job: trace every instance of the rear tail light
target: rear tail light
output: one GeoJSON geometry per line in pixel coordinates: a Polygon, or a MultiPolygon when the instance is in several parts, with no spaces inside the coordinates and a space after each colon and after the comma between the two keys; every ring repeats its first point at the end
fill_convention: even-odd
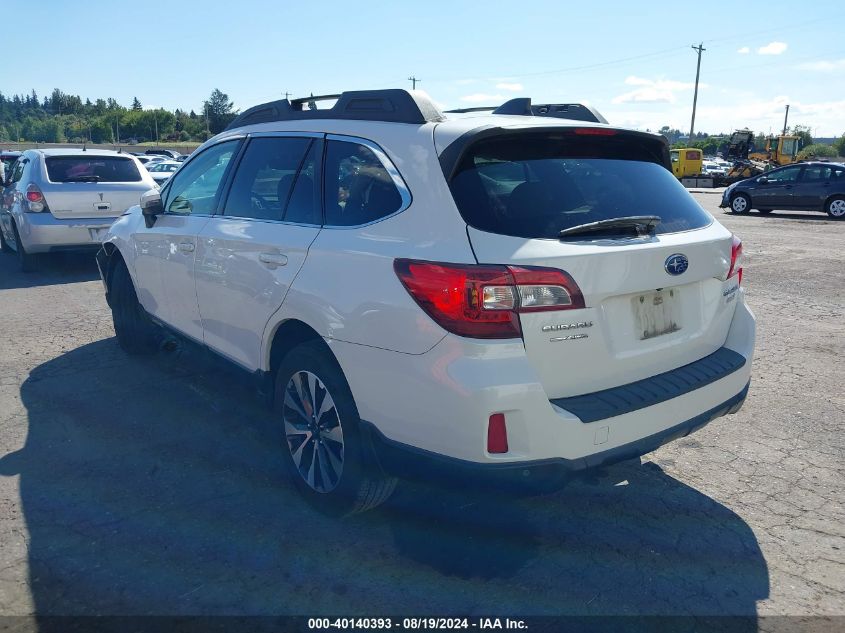
{"type": "Polygon", "coordinates": [[[42,192],[35,183],[30,183],[27,187],[25,196],[26,202],[26,210],[29,212],[42,212],[48,209],[42,192]]]}
{"type": "Polygon", "coordinates": [[[741,285],[743,273],[743,253],[742,242],[735,234],[732,239],[731,256],[731,261],[727,279],[730,279],[736,275],[738,284],[741,285]]]}
{"type": "Polygon", "coordinates": [[[507,453],[509,449],[508,444],[507,431],[505,417],[504,413],[498,413],[490,416],[488,421],[487,448],[488,453],[496,454],[507,453]]]}
{"type": "Polygon", "coordinates": [[[565,272],[551,268],[492,265],[473,265],[451,264],[401,259],[394,261],[395,272],[412,297],[435,322],[448,331],[462,336],[487,339],[516,338],[522,335],[518,313],[585,308],[583,296],[575,281],[565,272]]]}

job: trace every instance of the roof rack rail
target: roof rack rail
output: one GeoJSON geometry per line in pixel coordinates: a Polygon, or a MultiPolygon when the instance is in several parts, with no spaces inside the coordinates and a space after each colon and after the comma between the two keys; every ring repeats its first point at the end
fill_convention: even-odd
{"type": "Polygon", "coordinates": [[[465,113],[489,111],[493,114],[500,114],[526,116],[541,116],[576,120],[607,124],[608,122],[599,112],[592,107],[577,103],[563,104],[540,104],[532,105],[530,98],[514,98],[498,106],[486,107],[478,107],[448,110],[447,113],[465,113]]]}
{"type": "Polygon", "coordinates": [[[385,89],[383,90],[349,91],[332,95],[311,96],[292,100],[283,99],[258,105],[248,109],[237,117],[227,126],[227,130],[248,125],[267,122],[318,119],[333,119],[360,120],[419,124],[442,121],[444,116],[425,93],[400,89],[385,89]],[[332,108],[317,109],[316,102],[324,100],[338,100],[332,108]]]}

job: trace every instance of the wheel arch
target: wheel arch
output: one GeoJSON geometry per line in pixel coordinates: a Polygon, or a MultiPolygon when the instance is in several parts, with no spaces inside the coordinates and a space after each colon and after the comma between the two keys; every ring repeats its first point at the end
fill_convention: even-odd
{"type": "Polygon", "coordinates": [[[833,193],[826,198],[822,206],[822,210],[827,213],[829,206],[833,200],[838,199],[845,199],[845,195],[838,193],[833,193]]]}
{"type": "MultiPolygon", "coordinates": [[[[274,329],[269,338],[269,343],[266,347],[267,351],[264,362],[264,373],[268,384],[273,380],[276,372],[285,356],[298,345],[310,341],[317,341],[340,368],[340,363],[323,337],[313,328],[305,322],[295,318],[291,318],[280,322],[274,329]]],[[[272,389],[267,389],[267,395],[272,399],[272,389]]]]}
{"type": "Polygon", "coordinates": [[[121,262],[129,268],[119,248],[113,242],[105,242],[102,247],[102,250],[105,254],[105,258],[100,259],[101,271],[107,294],[107,301],[110,301],[109,296],[111,293],[111,285],[115,268],[121,262]]]}

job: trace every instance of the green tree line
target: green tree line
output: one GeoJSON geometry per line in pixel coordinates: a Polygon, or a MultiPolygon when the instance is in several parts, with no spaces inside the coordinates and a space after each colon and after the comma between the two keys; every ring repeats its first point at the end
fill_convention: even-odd
{"type": "Polygon", "coordinates": [[[0,141],[59,143],[65,142],[124,143],[133,139],[138,142],[153,141],[201,141],[223,130],[236,115],[228,96],[217,88],[213,91],[198,114],[195,110],[144,109],[137,96],[130,107],[125,107],[112,98],[89,100],[54,89],[50,95],[40,99],[34,90],[28,95],[14,95],[9,97],[0,92],[0,141]]]}

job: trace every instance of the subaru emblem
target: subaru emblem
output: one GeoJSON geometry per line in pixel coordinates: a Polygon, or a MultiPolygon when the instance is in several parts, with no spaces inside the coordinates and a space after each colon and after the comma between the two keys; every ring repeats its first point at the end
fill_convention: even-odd
{"type": "Polygon", "coordinates": [[[667,273],[674,276],[681,275],[688,269],[689,265],[688,259],[685,255],[678,253],[671,255],[665,260],[664,267],[667,273]]]}

